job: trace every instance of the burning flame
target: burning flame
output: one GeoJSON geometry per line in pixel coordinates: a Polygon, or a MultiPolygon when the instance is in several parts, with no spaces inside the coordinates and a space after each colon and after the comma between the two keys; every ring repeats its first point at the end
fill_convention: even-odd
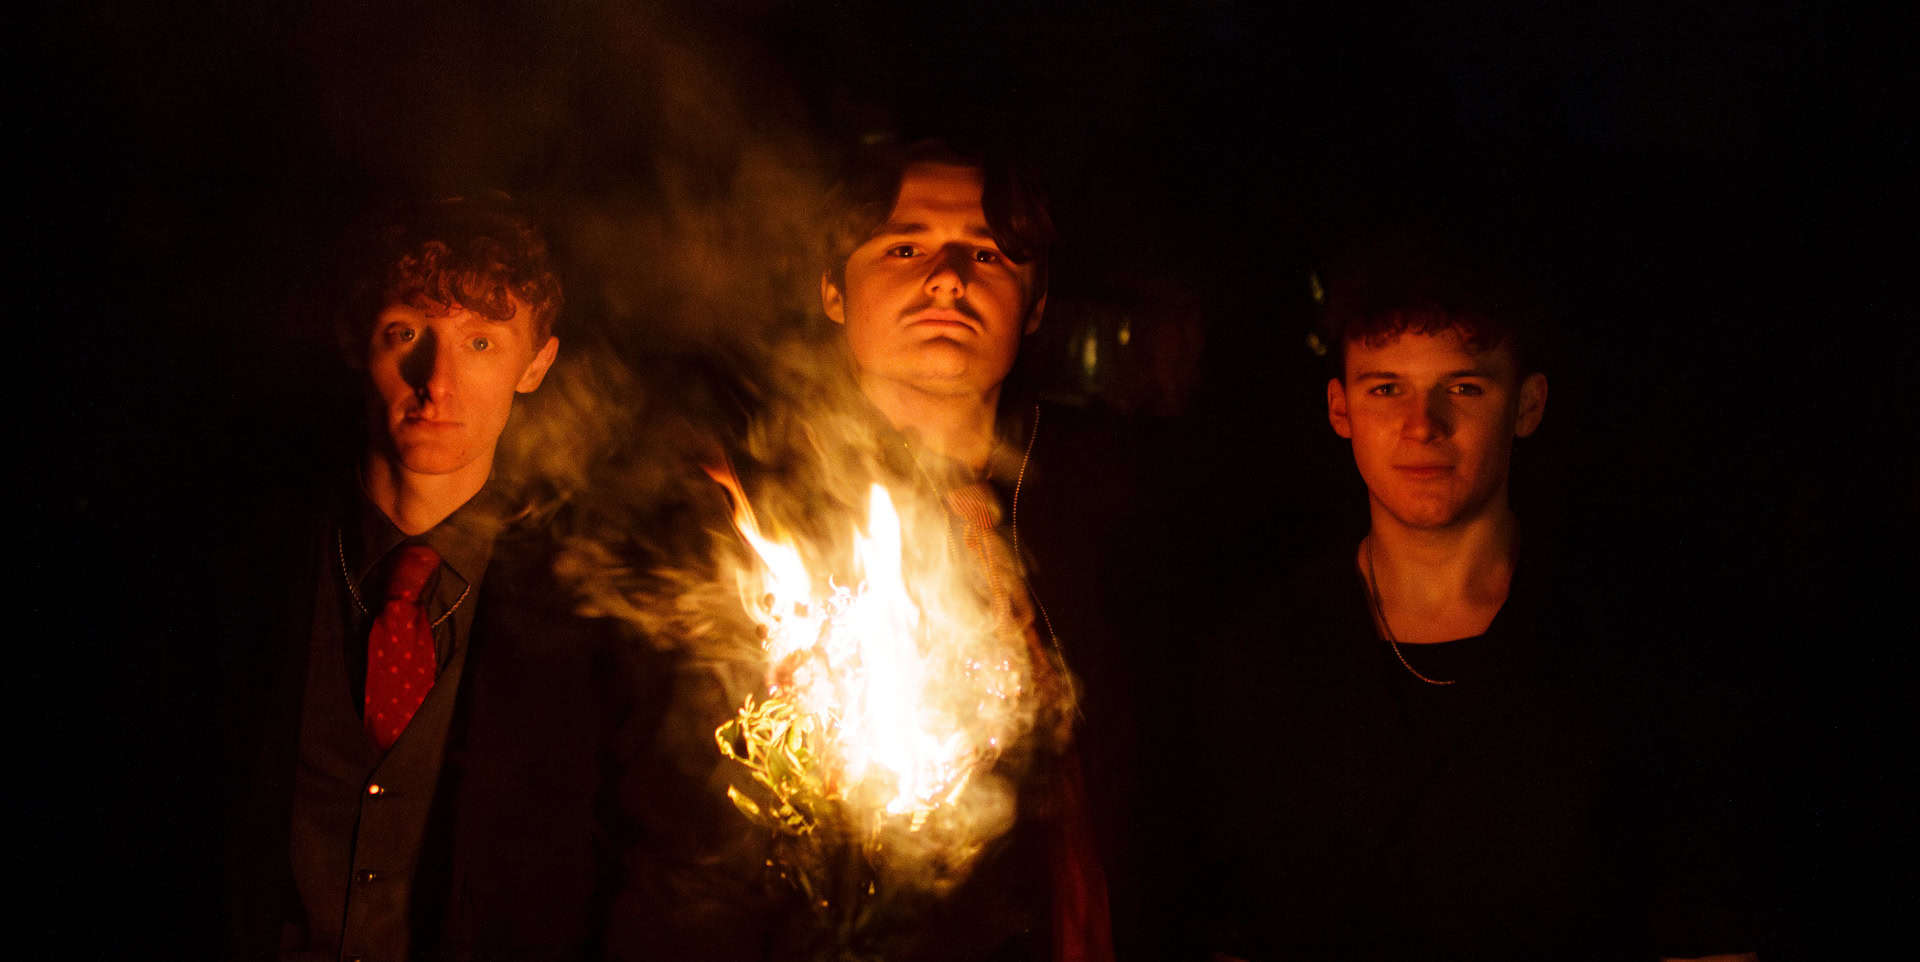
{"type": "Polygon", "coordinates": [[[884,485],[869,487],[865,524],[853,524],[851,566],[845,578],[810,571],[798,546],[762,532],[740,484],[728,469],[707,469],[733,500],[733,523],[760,563],[738,574],[744,606],[758,626],[769,667],[766,693],[715,732],[723,753],[746,764],[781,803],[773,813],[736,792],[729,792],[743,812],[795,834],[809,833],[828,805],[839,805],[861,828],[876,833],[892,819],[906,818],[908,831],[918,831],[932,814],[959,799],[974,778],[1030,727],[1030,673],[1024,638],[997,622],[948,549],[944,516],[934,511],[915,541],[884,485]]]}

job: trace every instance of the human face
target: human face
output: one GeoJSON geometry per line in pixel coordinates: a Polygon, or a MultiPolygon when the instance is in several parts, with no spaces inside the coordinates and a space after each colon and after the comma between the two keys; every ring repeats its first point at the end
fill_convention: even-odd
{"type": "Polygon", "coordinates": [[[1038,328],[1045,297],[1034,298],[1034,265],[1016,265],[1001,252],[989,229],[982,205],[983,178],[978,168],[922,163],[905,170],[895,206],[880,229],[850,255],[844,270],[844,290],[823,277],[822,296],[826,314],[843,327],[863,384],[872,390],[876,382],[934,395],[994,398],[1014,361],[1022,335],[1038,328]]]}
{"type": "Polygon", "coordinates": [[[1348,343],[1343,378],[1331,380],[1327,387],[1330,423],[1339,435],[1351,440],[1356,463],[1369,491],[1376,518],[1385,515],[1411,528],[1442,529],[1466,524],[1505,508],[1512,439],[1533,433],[1545,412],[1546,380],[1540,373],[1519,378],[1511,350],[1503,346],[1476,353],[1469,350],[1455,330],[1434,334],[1405,333],[1377,347],[1358,340],[1348,343]]]}
{"type": "Polygon", "coordinates": [[[370,402],[379,408],[375,421],[381,428],[372,439],[378,453],[393,457],[408,472],[431,475],[453,474],[464,469],[490,471],[494,448],[509,416],[514,395],[535,390],[557,354],[558,339],[550,337],[536,346],[530,307],[514,298],[515,314],[508,321],[495,321],[458,307],[437,315],[407,304],[389,304],[377,318],[369,347],[370,402]]]}

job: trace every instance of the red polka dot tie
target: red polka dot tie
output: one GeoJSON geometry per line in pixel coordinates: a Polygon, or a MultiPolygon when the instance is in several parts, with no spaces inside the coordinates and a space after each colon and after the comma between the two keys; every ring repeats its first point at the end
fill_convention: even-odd
{"type": "Polygon", "coordinates": [[[364,719],[365,729],[383,751],[391,748],[422,703],[435,680],[436,664],[432,630],[420,592],[441,561],[436,552],[422,544],[403,547],[393,562],[385,595],[386,603],[373,624],[368,643],[368,663],[365,690],[364,719]]]}

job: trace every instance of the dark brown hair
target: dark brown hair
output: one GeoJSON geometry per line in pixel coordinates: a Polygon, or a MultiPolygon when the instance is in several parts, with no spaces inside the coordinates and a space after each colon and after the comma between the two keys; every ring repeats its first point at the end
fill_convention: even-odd
{"type": "Polygon", "coordinates": [[[513,318],[516,298],[530,309],[536,347],[547,339],[564,301],[560,279],[550,263],[548,244],[531,219],[503,194],[495,193],[474,197],[458,197],[388,208],[356,233],[355,252],[349,255],[349,295],[337,326],[343,350],[352,358],[364,357],[367,337],[380,311],[391,304],[408,304],[435,315],[461,308],[498,322],[513,318]]]}
{"type": "Polygon", "coordinates": [[[1321,332],[1334,365],[1333,376],[1343,377],[1346,345],[1358,341],[1378,346],[1404,333],[1430,335],[1454,330],[1474,353],[1507,346],[1521,376],[1539,370],[1544,310],[1536,283],[1490,244],[1425,226],[1401,226],[1368,234],[1326,262],[1319,275],[1324,295],[1321,332]]]}
{"type": "Polygon", "coordinates": [[[941,140],[924,140],[908,145],[884,144],[863,149],[851,158],[845,173],[827,197],[827,244],[825,274],[836,287],[844,287],[844,268],[853,251],[879,231],[897,201],[904,176],[909,167],[922,164],[939,164],[975,168],[983,173],[982,205],[989,230],[1002,253],[1016,264],[1035,266],[1034,299],[1045,293],[1050,249],[1056,233],[1043,193],[1030,173],[1001,152],[964,150],[941,140]]]}

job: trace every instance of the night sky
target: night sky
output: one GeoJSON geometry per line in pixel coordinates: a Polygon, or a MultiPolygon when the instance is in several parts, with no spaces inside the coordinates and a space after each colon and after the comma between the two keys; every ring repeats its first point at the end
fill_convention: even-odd
{"type": "Polygon", "coordinates": [[[1134,414],[1165,477],[1249,495],[1251,517],[1197,522],[1207,577],[1231,586],[1365,525],[1347,455],[1325,426],[1321,361],[1306,350],[1315,260],[1347,230],[1411,217],[1463,222],[1526,252],[1550,279],[1561,344],[1546,425],[1516,463],[1516,504],[1557,521],[1674,623],[1753,727],[1750,781],[1766,850],[1758,860],[1770,958],[1834,957],[1878,920],[1906,913],[1916,881],[1907,863],[1843,872],[1849,856],[1913,834],[1894,780],[1913,755],[1887,735],[1914,675],[1907,614],[1916,498],[1915,341],[1892,279],[1911,275],[1912,230],[1889,201],[1911,162],[1911,124],[1881,40],[1912,27],[1861,21],[1812,2],[1396,5],[1132,4],[745,3],[523,3],[212,3],[181,10],[87,2],[38,18],[38,69],[16,132],[33,170],[13,191],[27,209],[26,327],[30,390],[15,393],[34,445],[27,510],[32,606],[27,704],[50,718],[15,782],[36,799],[25,868],[78,865],[56,899],[97,905],[121,935],[34,921],[48,936],[183,957],[214,932],[216,853],[189,757],[210,715],[201,616],[220,601],[195,555],[227,510],[335,451],[354,406],[308,308],[333,238],[374,198],[501,187],[560,214],[571,323],[645,371],[698,346],[697,322],[786,272],[764,236],[697,226],[753,223],[766,172],[806,179],[827,154],[864,136],[978,132],[1018,140],[1051,187],[1061,229],[1047,327],[1027,358],[1042,387],[1134,414]],[[1123,317],[1146,344],[1093,380],[1073,371],[1074,337],[1111,329],[1123,317]],[[725,292],[684,297],[647,268],[694,244],[725,292]],[[1172,391],[1146,374],[1157,350],[1196,364],[1172,391]],[[618,210],[608,223],[650,226],[629,248],[587,214],[618,210]],[[80,671],[100,704],[59,695],[80,671]]]}

